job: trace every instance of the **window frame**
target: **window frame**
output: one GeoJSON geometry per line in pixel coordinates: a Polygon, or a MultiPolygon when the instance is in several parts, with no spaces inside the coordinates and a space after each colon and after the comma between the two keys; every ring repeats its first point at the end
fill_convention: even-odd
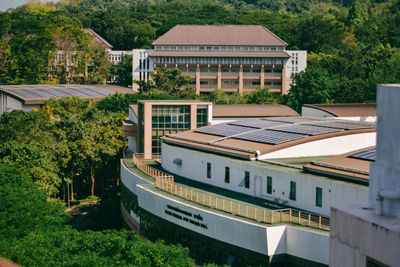
{"type": "Polygon", "coordinates": [[[230,181],[230,167],[225,166],[225,180],[224,178],[225,183],[228,183],[229,185],[230,181]]]}
{"type": "Polygon", "coordinates": [[[211,167],[212,169],[212,167],[210,162],[207,162],[207,170],[206,177],[210,179],[211,179],[212,173],[211,167]]]}
{"type": "Polygon", "coordinates": [[[268,194],[272,194],[272,178],[271,176],[267,176],[267,189],[266,193],[268,194]]]}
{"type": "Polygon", "coordinates": [[[322,205],[323,189],[320,187],[316,187],[315,201],[315,205],[318,207],[322,207],[322,205]]]}
{"type": "Polygon", "coordinates": [[[294,181],[290,181],[290,186],[289,199],[295,201],[296,201],[296,182],[294,181]]]}

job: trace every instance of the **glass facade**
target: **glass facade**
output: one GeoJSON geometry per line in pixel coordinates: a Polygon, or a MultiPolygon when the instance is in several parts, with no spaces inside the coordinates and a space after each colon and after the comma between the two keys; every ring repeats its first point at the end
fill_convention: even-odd
{"type": "Polygon", "coordinates": [[[207,162],[207,178],[211,178],[211,163],[207,162]]]}
{"type": "Polygon", "coordinates": [[[291,181],[290,184],[290,192],[289,199],[292,200],[296,200],[296,182],[291,181]]]}
{"type": "MultiPolygon", "coordinates": [[[[190,129],[190,105],[153,105],[152,108],[152,154],[161,154],[161,142],[160,137],[161,137],[167,134],[171,134],[190,129]]],[[[141,114],[140,111],[139,109],[139,114],[141,114]]]]}
{"type": "Polygon", "coordinates": [[[244,177],[245,184],[245,188],[249,188],[250,184],[250,173],[247,171],[245,171],[245,179],[244,177]]]}
{"type": "Polygon", "coordinates": [[[208,106],[198,106],[197,109],[197,128],[201,127],[209,125],[208,124],[208,106]]]}
{"type": "Polygon", "coordinates": [[[230,183],[230,169],[229,167],[225,167],[225,183],[230,183]]]}
{"type": "Polygon", "coordinates": [[[138,147],[138,151],[141,153],[145,152],[144,151],[144,104],[140,103],[138,103],[138,122],[139,136],[138,140],[139,142],[138,147]]]}
{"type": "Polygon", "coordinates": [[[272,177],[268,176],[267,177],[267,194],[272,194],[272,177]]]}
{"type": "Polygon", "coordinates": [[[317,187],[316,190],[316,206],[318,207],[322,207],[322,188],[317,187]]]}

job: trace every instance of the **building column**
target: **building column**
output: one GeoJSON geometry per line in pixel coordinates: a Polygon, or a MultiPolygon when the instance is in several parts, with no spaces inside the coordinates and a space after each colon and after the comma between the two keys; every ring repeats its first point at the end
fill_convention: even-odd
{"type": "Polygon", "coordinates": [[[200,93],[200,68],[198,64],[196,67],[196,77],[195,75],[196,81],[196,94],[199,95],[200,93]]]}
{"type": "Polygon", "coordinates": [[[220,89],[222,88],[222,78],[221,69],[221,65],[218,66],[217,79],[217,88],[220,89]]]}
{"type": "Polygon", "coordinates": [[[193,129],[197,128],[197,105],[195,104],[191,104],[190,107],[190,129],[193,130],[193,129]]]}
{"type": "Polygon", "coordinates": [[[143,103],[144,107],[143,122],[144,123],[143,128],[144,126],[143,134],[144,136],[139,138],[143,138],[143,144],[144,152],[143,150],[144,155],[144,159],[151,159],[152,157],[152,105],[149,103],[143,103]]]}
{"type": "Polygon", "coordinates": [[[286,94],[286,65],[287,64],[283,65],[282,71],[281,75],[282,73],[281,82],[282,80],[281,94],[284,95],[286,94]]]}
{"type": "Polygon", "coordinates": [[[263,88],[264,86],[264,65],[261,66],[260,75],[260,88],[263,88]]]}
{"type": "Polygon", "coordinates": [[[238,91],[240,95],[241,94],[242,96],[243,92],[243,69],[242,65],[240,65],[239,72],[239,87],[238,91]]]}

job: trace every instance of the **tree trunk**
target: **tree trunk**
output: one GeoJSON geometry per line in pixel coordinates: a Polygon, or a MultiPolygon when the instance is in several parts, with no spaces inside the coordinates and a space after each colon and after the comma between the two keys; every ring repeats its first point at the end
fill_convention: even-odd
{"type": "Polygon", "coordinates": [[[95,170],[92,166],[90,169],[91,183],[92,183],[91,188],[91,196],[94,196],[95,179],[95,170]]]}
{"type": "Polygon", "coordinates": [[[74,188],[73,183],[74,173],[71,169],[71,174],[70,172],[71,176],[71,200],[74,200],[74,188]]]}

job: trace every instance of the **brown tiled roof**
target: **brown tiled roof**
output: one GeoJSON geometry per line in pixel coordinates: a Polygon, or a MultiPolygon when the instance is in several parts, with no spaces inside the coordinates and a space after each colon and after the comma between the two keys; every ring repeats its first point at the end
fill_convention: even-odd
{"type": "Polygon", "coordinates": [[[287,46],[287,43],[278,37],[273,33],[264,27],[259,25],[177,25],[171,29],[152,43],[154,45],[222,45],[269,46],[287,46]]]}
{"type": "Polygon", "coordinates": [[[306,107],[318,109],[324,111],[333,115],[333,116],[340,117],[348,117],[371,116],[376,116],[376,104],[366,104],[355,103],[351,104],[305,104],[302,106],[306,107]]]}
{"type": "Polygon", "coordinates": [[[291,56],[284,52],[247,52],[239,51],[237,52],[229,51],[176,51],[154,51],[150,53],[150,57],[232,57],[255,58],[288,58],[291,56]]]}
{"type": "Polygon", "coordinates": [[[44,104],[45,101],[52,97],[57,98],[71,96],[77,96],[83,99],[92,99],[95,101],[99,101],[106,96],[117,92],[124,93],[135,93],[132,89],[120,86],[106,85],[93,85],[56,84],[52,85],[0,85],[0,93],[2,93],[17,99],[26,104],[44,104]]]}
{"type": "Polygon", "coordinates": [[[355,178],[365,180],[365,181],[369,180],[369,173],[370,165],[371,161],[358,158],[348,157],[354,153],[368,150],[374,147],[368,147],[336,156],[323,160],[311,163],[304,166],[304,170],[315,173],[322,173],[336,177],[345,178],[355,178]]]}
{"type": "Polygon", "coordinates": [[[299,114],[295,111],[289,107],[284,105],[253,105],[255,104],[243,105],[238,104],[236,105],[225,105],[219,104],[221,105],[213,105],[213,110],[212,108],[214,118],[223,117],[275,117],[279,116],[283,117],[284,116],[299,116],[299,114]]]}
{"type": "Polygon", "coordinates": [[[113,46],[103,38],[94,31],[93,30],[89,28],[84,28],[83,31],[93,37],[93,40],[105,47],[110,48],[110,50],[113,46]]]}

